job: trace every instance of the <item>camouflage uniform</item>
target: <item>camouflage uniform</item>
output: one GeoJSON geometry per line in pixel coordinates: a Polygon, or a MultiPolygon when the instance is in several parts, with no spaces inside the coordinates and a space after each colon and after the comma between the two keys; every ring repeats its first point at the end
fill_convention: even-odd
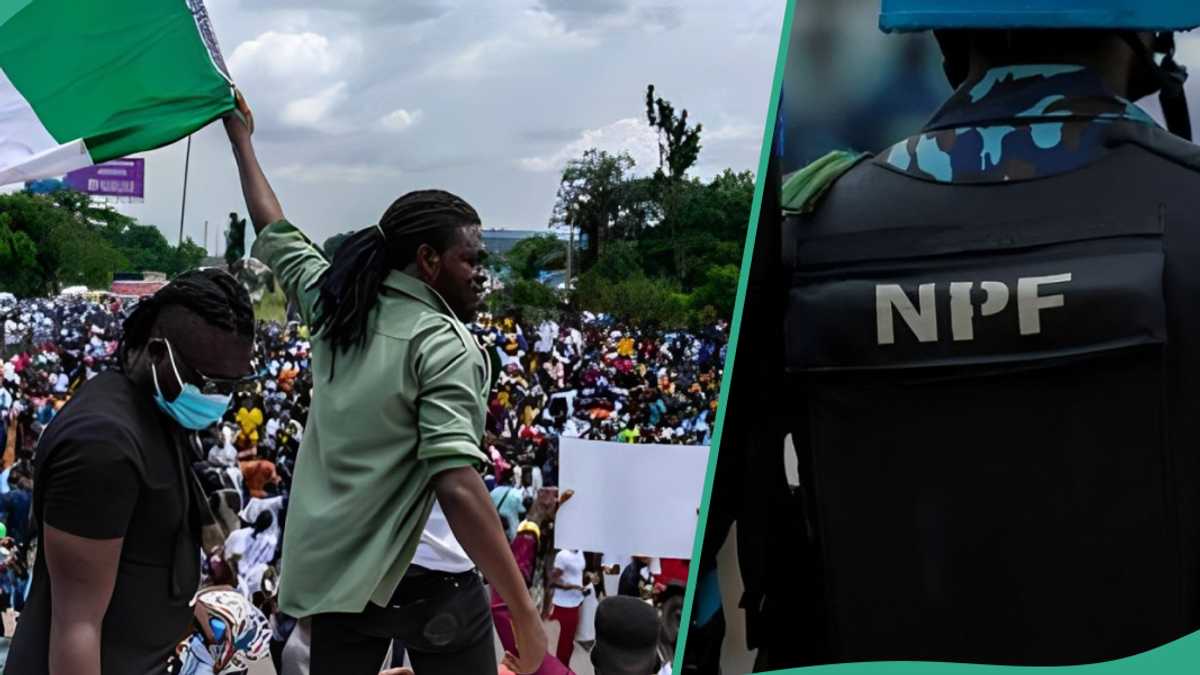
{"type": "Polygon", "coordinates": [[[884,150],[876,161],[881,165],[917,178],[946,183],[994,183],[1043,177],[1070,172],[1098,160],[1104,153],[1107,140],[1125,124],[1157,126],[1151,117],[1138,106],[1110,91],[1097,73],[1078,65],[1031,65],[991,69],[981,78],[963,84],[922,131],[884,150]]]}

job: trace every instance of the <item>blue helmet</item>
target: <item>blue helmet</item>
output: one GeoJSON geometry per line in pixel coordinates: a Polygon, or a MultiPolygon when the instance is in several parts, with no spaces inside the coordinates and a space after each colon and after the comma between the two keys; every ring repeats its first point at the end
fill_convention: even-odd
{"type": "Polygon", "coordinates": [[[881,0],[880,28],[886,32],[945,31],[937,37],[947,55],[945,70],[952,85],[957,87],[966,78],[966,68],[961,58],[964,43],[945,34],[954,31],[1010,30],[1098,30],[1118,33],[1134,51],[1153,80],[1153,85],[1159,93],[1168,128],[1179,136],[1191,140],[1192,132],[1184,84],[1187,79],[1187,69],[1175,60],[1174,32],[1190,30],[1200,26],[1200,0],[881,0]],[[1148,47],[1136,33],[1155,33],[1152,47],[1148,47]],[[960,58],[952,60],[950,52],[957,54],[960,58]],[[1161,61],[1156,59],[1156,54],[1163,54],[1161,61]]]}
{"type": "Polygon", "coordinates": [[[1200,3],[1196,0],[883,0],[879,26],[886,32],[904,32],[949,29],[1096,29],[1167,32],[1188,30],[1200,26],[1200,3]]]}

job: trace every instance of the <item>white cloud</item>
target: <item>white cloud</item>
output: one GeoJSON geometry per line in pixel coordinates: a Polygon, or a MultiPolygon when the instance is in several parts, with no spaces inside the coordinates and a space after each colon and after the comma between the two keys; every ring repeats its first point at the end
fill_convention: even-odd
{"type": "Polygon", "coordinates": [[[488,37],[471,43],[449,56],[435,61],[425,69],[425,77],[441,81],[447,79],[461,80],[482,78],[491,73],[511,71],[521,59],[535,56],[539,59],[552,58],[552,54],[591,49],[601,44],[596,38],[569,32],[555,16],[540,11],[529,10],[521,14],[521,20],[504,27],[488,37]]]}
{"type": "Polygon", "coordinates": [[[551,154],[542,156],[528,157],[518,160],[518,166],[529,171],[540,172],[558,170],[570,160],[580,157],[586,150],[594,148],[614,154],[626,151],[636,162],[635,173],[648,174],[658,163],[658,138],[656,132],[643,120],[632,118],[624,118],[598,129],[585,130],[580,137],[551,154]]]}
{"type": "Polygon", "coordinates": [[[236,81],[266,128],[271,128],[272,123],[331,132],[350,128],[348,123],[331,121],[339,106],[349,98],[354,73],[363,51],[361,42],[355,35],[334,39],[315,32],[288,32],[268,31],[238,45],[230,59],[230,67],[236,81]]]}
{"type": "Polygon", "coordinates": [[[392,166],[357,163],[318,162],[310,164],[289,164],[273,171],[273,175],[308,184],[349,183],[364,184],[384,178],[396,178],[404,172],[392,166]]]}
{"type": "Polygon", "coordinates": [[[305,127],[328,131],[334,131],[341,126],[329,120],[330,113],[347,98],[347,84],[343,82],[338,82],[314,95],[294,100],[286,104],[282,111],[281,118],[284,122],[292,126],[305,127]]]}
{"type": "Polygon", "coordinates": [[[400,132],[406,130],[419,122],[422,116],[422,112],[420,109],[411,111],[402,108],[393,111],[379,119],[379,122],[384,129],[394,132],[400,132]]]}
{"type": "Polygon", "coordinates": [[[252,40],[241,43],[237,46],[229,60],[230,69],[235,77],[246,76],[284,80],[291,78],[306,80],[336,74],[358,57],[362,51],[361,41],[352,37],[335,42],[323,35],[311,32],[295,33],[284,33],[269,31],[252,40]]]}
{"type": "Polygon", "coordinates": [[[701,141],[728,141],[757,140],[761,139],[764,130],[762,126],[742,123],[732,123],[710,130],[705,128],[701,135],[701,141]]]}

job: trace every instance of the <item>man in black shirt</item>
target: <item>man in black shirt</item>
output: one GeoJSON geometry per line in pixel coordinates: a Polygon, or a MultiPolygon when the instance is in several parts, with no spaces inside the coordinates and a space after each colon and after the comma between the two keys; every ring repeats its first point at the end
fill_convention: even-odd
{"type": "Polygon", "coordinates": [[[41,675],[53,672],[77,675],[145,675],[161,673],[174,647],[189,631],[193,612],[189,605],[200,580],[201,528],[207,510],[191,468],[191,446],[185,435],[218,422],[228,405],[230,393],[251,370],[254,322],[248,293],[230,275],[216,270],[185,273],[152,297],[141,302],[126,321],[120,353],[121,371],[104,372],[80,387],[76,395],[48,427],[36,450],[33,523],[41,538],[30,594],[10,651],[5,675],[41,675]]]}

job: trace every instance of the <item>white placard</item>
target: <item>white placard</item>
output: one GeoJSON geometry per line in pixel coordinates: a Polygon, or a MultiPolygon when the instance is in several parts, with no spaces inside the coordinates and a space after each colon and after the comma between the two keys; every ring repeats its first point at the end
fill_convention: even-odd
{"type": "Polygon", "coordinates": [[[562,438],[560,444],[559,490],[575,490],[575,496],[558,511],[555,527],[555,543],[557,547],[593,552],[617,552],[658,557],[687,559],[691,558],[709,453],[708,446],[632,444],[562,438]]]}

